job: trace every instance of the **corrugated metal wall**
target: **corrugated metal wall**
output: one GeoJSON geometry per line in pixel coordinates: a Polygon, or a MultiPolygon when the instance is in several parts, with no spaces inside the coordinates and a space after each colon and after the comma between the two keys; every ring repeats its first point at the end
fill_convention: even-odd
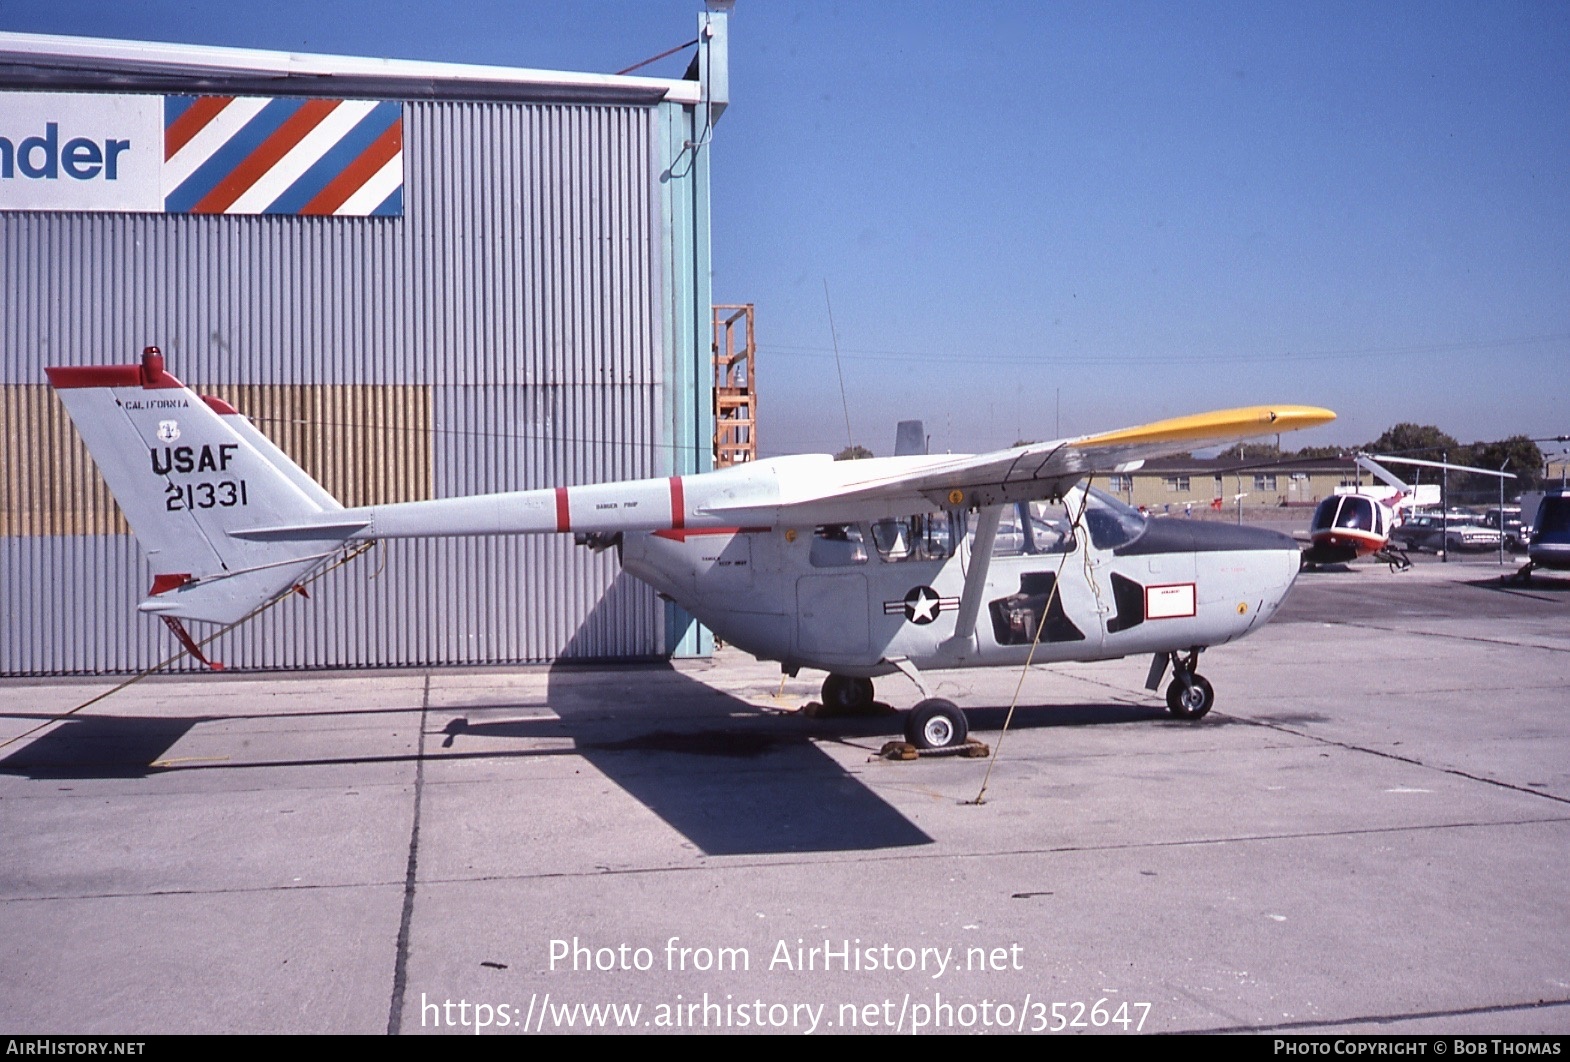
{"type": "MultiPolygon", "coordinates": [[[[708,291],[669,292],[671,234],[692,229],[671,204],[689,201],[662,185],[665,107],[424,102],[405,104],[405,217],[392,219],[0,213],[0,436],[7,446],[0,502],[0,674],[139,670],[170,654],[174,643],[161,626],[134,612],[151,577],[42,379],[45,365],[128,363],[149,343],[163,347],[170,371],[201,391],[230,400],[349,505],[687,472],[670,409],[708,406],[703,355],[667,350],[673,317],[701,316],[683,305],[708,291]]],[[[392,542],[316,584],[311,601],[290,600],[215,644],[210,655],[239,667],[401,666],[649,656],[667,652],[668,615],[650,591],[619,573],[612,555],[578,550],[564,537],[392,542]]],[[[674,265],[707,276],[707,233],[689,242],[704,261],[674,265]]]]}

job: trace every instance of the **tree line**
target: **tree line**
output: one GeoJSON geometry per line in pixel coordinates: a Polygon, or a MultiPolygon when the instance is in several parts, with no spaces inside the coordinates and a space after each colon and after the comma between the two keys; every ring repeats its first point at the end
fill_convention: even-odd
{"type": "MultiPolygon", "coordinates": [[[[1545,456],[1537,444],[1527,436],[1517,435],[1501,440],[1463,444],[1436,426],[1401,422],[1385,430],[1379,437],[1358,447],[1313,446],[1294,451],[1284,450],[1274,443],[1257,442],[1234,445],[1217,456],[1262,461],[1322,460],[1343,457],[1355,452],[1392,455],[1423,460],[1441,461],[1512,473],[1518,478],[1506,482],[1505,495],[1510,496],[1542,487],[1545,456]]],[[[1498,496],[1497,478],[1451,471],[1449,481],[1451,492],[1465,495],[1498,496]]],[[[1437,483],[1440,470],[1391,469],[1404,480],[1437,483]]]]}

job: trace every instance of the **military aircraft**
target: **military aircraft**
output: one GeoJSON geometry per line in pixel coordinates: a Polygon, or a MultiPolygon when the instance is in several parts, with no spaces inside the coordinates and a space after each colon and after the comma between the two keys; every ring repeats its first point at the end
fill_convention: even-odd
{"type": "Polygon", "coordinates": [[[1413,509],[1441,503],[1439,485],[1410,486],[1378,463],[1387,462],[1461,471],[1514,479],[1514,475],[1475,467],[1396,456],[1359,453],[1353,456],[1357,464],[1382,482],[1348,489],[1323,498],[1316,507],[1310,525],[1310,547],[1303,551],[1303,564],[1310,567],[1325,564],[1344,563],[1367,555],[1389,564],[1393,571],[1406,569],[1412,565],[1404,550],[1392,544],[1391,535],[1413,509]]]}
{"type": "Polygon", "coordinates": [[[1247,634],[1272,616],[1300,571],[1298,545],[1275,531],[1198,521],[1145,518],[1086,482],[1096,473],[1131,471],[1150,456],[1327,423],[1335,414],[1309,406],[1257,406],[1165,420],[1149,425],[976,455],[910,455],[836,463],[828,454],[781,457],[699,474],[345,509],[230,405],[192,392],[168,372],[157,348],[147,348],[139,364],[46,370],[147,555],[155,578],[140,610],[160,617],[193,649],[184,619],[232,625],[274,601],[357,543],[393,537],[571,533],[591,548],[617,548],[625,569],[683,607],[726,641],[795,675],[803,667],[825,670],[824,705],[847,710],[871,703],[875,677],[902,672],[923,695],[906,720],[906,737],[921,749],[962,744],[969,724],[954,703],[931,696],[925,677],[931,670],[1152,655],[1148,687],[1156,690],[1169,665],[1175,674],[1166,699],[1174,716],[1197,719],[1211,709],[1215,692],[1196,669],[1201,652],[1247,634]]]}

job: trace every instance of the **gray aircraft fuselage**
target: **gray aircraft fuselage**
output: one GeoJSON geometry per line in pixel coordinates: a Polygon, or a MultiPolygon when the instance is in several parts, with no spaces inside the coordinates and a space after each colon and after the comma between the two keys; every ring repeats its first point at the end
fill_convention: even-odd
{"type": "Polygon", "coordinates": [[[928,670],[1104,659],[1211,647],[1239,638],[1270,618],[1300,571],[1300,548],[1290,537],[1273,531],[1181,518],[1146,518],[1094,491],[1084,518],[1077,527],[1065,516],[1035,520],[1028,505],[1007,506],[989,567],[966,616],[966,590],[977,516],[940,513],[896,521],[812,528],[629,533],[621,541],[624,568],[689,611],[725,641],[791,671],[805,666],[844,675],[872,677],[906,669],[928,670]]]}

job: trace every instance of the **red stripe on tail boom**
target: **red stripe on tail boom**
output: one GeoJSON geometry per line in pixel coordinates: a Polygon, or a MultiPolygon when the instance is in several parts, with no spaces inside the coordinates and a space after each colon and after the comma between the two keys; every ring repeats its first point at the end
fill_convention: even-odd
{"type": "Polygon", "coordinates": [[[685,525],[685,509],[683,484],[679,476],[669,477],[671,509],[670,521],[672,529],[682,529],[685,525]]]}

